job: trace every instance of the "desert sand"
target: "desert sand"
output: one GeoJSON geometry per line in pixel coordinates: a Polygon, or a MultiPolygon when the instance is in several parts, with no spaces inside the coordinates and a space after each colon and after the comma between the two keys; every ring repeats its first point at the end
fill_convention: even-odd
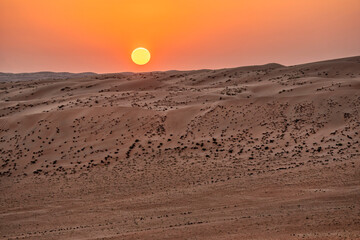
{"type": "MultiPolygon", "coordinates": [[[[14,81],[4,76],[0,85],[0,239],[321,239],[360,239],[360,56],[293,66],[283,66],[279,64],[212,70],[77,75],[54,78],[49,73],[48,78],[26,75],[26,81],[14,81]]],[[[14,79],[21,80],[17,74],[14,79]]]]}

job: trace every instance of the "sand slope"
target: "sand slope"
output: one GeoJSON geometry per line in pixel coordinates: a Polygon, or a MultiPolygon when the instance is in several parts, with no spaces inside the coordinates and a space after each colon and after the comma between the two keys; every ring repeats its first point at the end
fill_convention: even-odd
{"type": "Polygon", "coordinates": [[[360,239],[360,57],[349,58],[287,67],[275,64],[230,69],[89,75],[66,79],[54,79],[0,82],[0,238],[7,239],[346,239],[360,239]]]}

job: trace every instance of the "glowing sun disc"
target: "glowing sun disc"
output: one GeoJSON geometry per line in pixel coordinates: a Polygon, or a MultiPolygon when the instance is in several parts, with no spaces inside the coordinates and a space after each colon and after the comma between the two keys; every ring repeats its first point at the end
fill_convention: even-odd
{"type": "Polygon", "coordinates": [[[150,58],[150,53],[147,49],[140,47],[138,48],[137,48],[132,52],[131,57],[133,62],[139,65],[143,65],[149,62],[150,58]]]}

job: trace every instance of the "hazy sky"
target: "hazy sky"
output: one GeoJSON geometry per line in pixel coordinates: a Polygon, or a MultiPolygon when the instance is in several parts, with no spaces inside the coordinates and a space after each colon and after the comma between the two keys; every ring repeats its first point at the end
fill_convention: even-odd
{"type": "Polygon", "coordinates": [[[217,68],[259,64],[274,62],[289,65],[326,59],[360,55],[360,0],[141,0],[0,0],[0,72],[60,71],[79,72],[89,71],[98,72],[144,71],[180,69],[217,68]],[[152,55],[151,61],[146,66],[137,66],[131,62],[130,56],[133,49],[140,46],[149,49],[152,55]]]}

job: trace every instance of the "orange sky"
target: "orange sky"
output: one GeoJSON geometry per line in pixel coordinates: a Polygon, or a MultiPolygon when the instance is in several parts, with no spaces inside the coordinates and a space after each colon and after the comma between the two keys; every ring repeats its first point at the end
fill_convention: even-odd
{"type": "Polygon", "coordinates": [[[0,0],[0,72],[60,71],[79,72],[89,71],[98,72],[144,71],[180,69],[218,68],[278,62],[286,65],[340,57],[360,55],[360,0],[171,0],[0,0]],[[133,49],[140,46],[149,49],[152,55],[150,63],[144,66],[137,66],[131,62],[130,56],[133,49]]]}

